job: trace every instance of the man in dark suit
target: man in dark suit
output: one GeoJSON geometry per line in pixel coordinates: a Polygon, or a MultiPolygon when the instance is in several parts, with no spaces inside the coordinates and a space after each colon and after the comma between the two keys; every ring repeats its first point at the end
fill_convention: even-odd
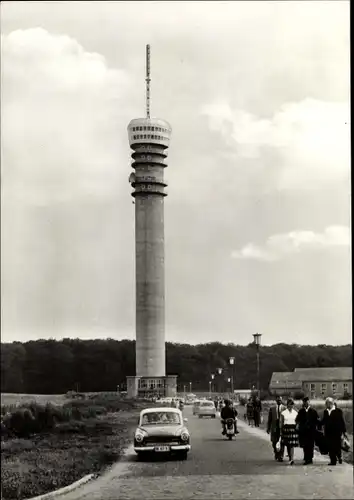
{"type": "Polygon", "coordinates": [[[346,436],[346,427],[342,410],[335,406],[333,398],[327,398],[325,403],[326,405],[321,423],[324,428],[324,433],[329,453],[330,461],[329,465],[333,466],[337,464],[337,460],[341,465],[342,461],[341,440],[342,435],[346,436]]]}
{"type": "Polygon", "coordinates": [[[313,463],[314,448],[316,432],[320,424],[319,416],[316,410],[310,406],[308,397],[303,397],[303,407],[300,409],[296,418],[296,423],[298,427],[299,439],[300,446],[303,448],[304,458],[304,465],[308,465],[313,463]]]}
{"type": "Polygon", "coordinates": [[[281,442],[281,447],[279,453],[276,448],[276,445],[280,439],[280,414],[287,408],[283,405],[281,396],[276,396],[276,404],[269,409],[267,428],[267,433],[270,434],[271,441],[274,453],[275,460],[279,461],[283,461],[284,453],[284,447],[281,442]]]}

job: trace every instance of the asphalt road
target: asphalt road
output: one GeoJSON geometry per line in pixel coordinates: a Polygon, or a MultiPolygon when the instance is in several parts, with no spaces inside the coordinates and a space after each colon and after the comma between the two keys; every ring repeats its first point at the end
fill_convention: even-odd
{"type": "Polygon", "coordinates": [[[301,450],[297,450],[295,466],[290,466],[287,462],[279,463],[274,461],[268,435],[262,430],[252,428],[240,421],[239,426],[240,434],[232,441],[227,441],[222,437],[219,419],[200,419],[192,416],[191,408],[187,407],[184,412],[192,438],[192,448],[186,462],[173,458],[167,460],[157,459],[142,462],[138,461],[132,449],[127,450],[127,456],[101,477],[68,494],[59,496],[64,500],[82,500],[193,499],[197,498],[220,499],[342,499],[353,499],[353,468],[346,464],[328,467],[329,458],[316,455],[314,466],[303,466],[301,450]]]}

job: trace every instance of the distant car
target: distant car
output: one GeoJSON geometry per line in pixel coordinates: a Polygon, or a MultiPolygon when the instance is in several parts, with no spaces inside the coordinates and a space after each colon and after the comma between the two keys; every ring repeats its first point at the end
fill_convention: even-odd
{"type": "Polygon", "coordinates": [[[201,401],[200,400],[196,400],[195,402],[194,400],[193,407],[193,415],[197,415],[198,413],[199,407],[201,403],[201,401]]]}
{"type": "Polygon", "coordinates": [[[207,416],[212,418],[216,418],[216,409],[214,403],[214,402],[205,400],[207,401],[201,401],[198,410],[198,414],[199,418],[205,417],[207,416]]]}
{"type": "Polygon", "coordinates": [[[151,453],[157,453],[176,454],[182,459],[186,459],[187,455],[191,448],[190,439],[190,434],[186,426],[187,419],[183,419],[182,412],[176,408],[160,407],[162,408],[153,408],[142,410],[140,414],[139,423],[134,436],[134,449],[138,456],[142,456],[151,453]]]}

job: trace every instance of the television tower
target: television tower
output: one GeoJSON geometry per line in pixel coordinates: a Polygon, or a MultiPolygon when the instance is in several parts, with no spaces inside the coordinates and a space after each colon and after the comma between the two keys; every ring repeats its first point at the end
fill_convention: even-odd
{"type": "Polygon", "coordinates": [[[136,267],[136,377],[127,377],[127,390],[130,397],[151,395],[172,396],[176,394],[176,376],[166,376],[165,341],[165,291],[164,246],[164,199],[167,195],[165,191],[164,170],[167,166],[166,160],[172,129],[167,121],[157,118],[150,118],[150,46],[146,45],[146,117],[134,119],[128,124],[128,132],[132,161],[131,167],[136,170],[129,175],[129,182],[134,190],[131,194],[135,200],[135,245],[136,267]]]}

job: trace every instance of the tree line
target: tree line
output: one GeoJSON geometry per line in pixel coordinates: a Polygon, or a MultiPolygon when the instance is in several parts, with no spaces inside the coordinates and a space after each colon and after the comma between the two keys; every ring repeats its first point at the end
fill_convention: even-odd
{"type": "MultiPolygon", "coordinates": [[[[115,391],[119,385],[120,390],[126,389],[126,375],[135,375],[135,341],[107,339],[85,340],[65,338],[59,341],[52,339],[23,342],[1,343],[1,393],[48,394],[61,394],[71,390],[86,392],[115,391]]],[[[173,343],[166,343],[166,373],[178,375],[178,390],[190,389],[190,382],[193,391],[208,391],[212,373],[215,377],[212,382],[214,391],[227,391],[230,387],[229,378],[233,375],[234,389],[249,389],[257,383],[256,347],[253,343],[246,346],[214,342],[205,344],[193,345],[173,343]],[[229,357],[235,358],[233,367],[229,363],[229,357]],[[222,368],[222,375],[218,374],[217,368],[222,368]]],[[[295,368],[318,367],[352,366],[352,345],[333,346],[327,345],[306,346],[302,345],[280,343],[270,346],[261,346],[260,351],[260,389],[267,390],[272,373],[276,371],[291,371],[295,368]]]]}

